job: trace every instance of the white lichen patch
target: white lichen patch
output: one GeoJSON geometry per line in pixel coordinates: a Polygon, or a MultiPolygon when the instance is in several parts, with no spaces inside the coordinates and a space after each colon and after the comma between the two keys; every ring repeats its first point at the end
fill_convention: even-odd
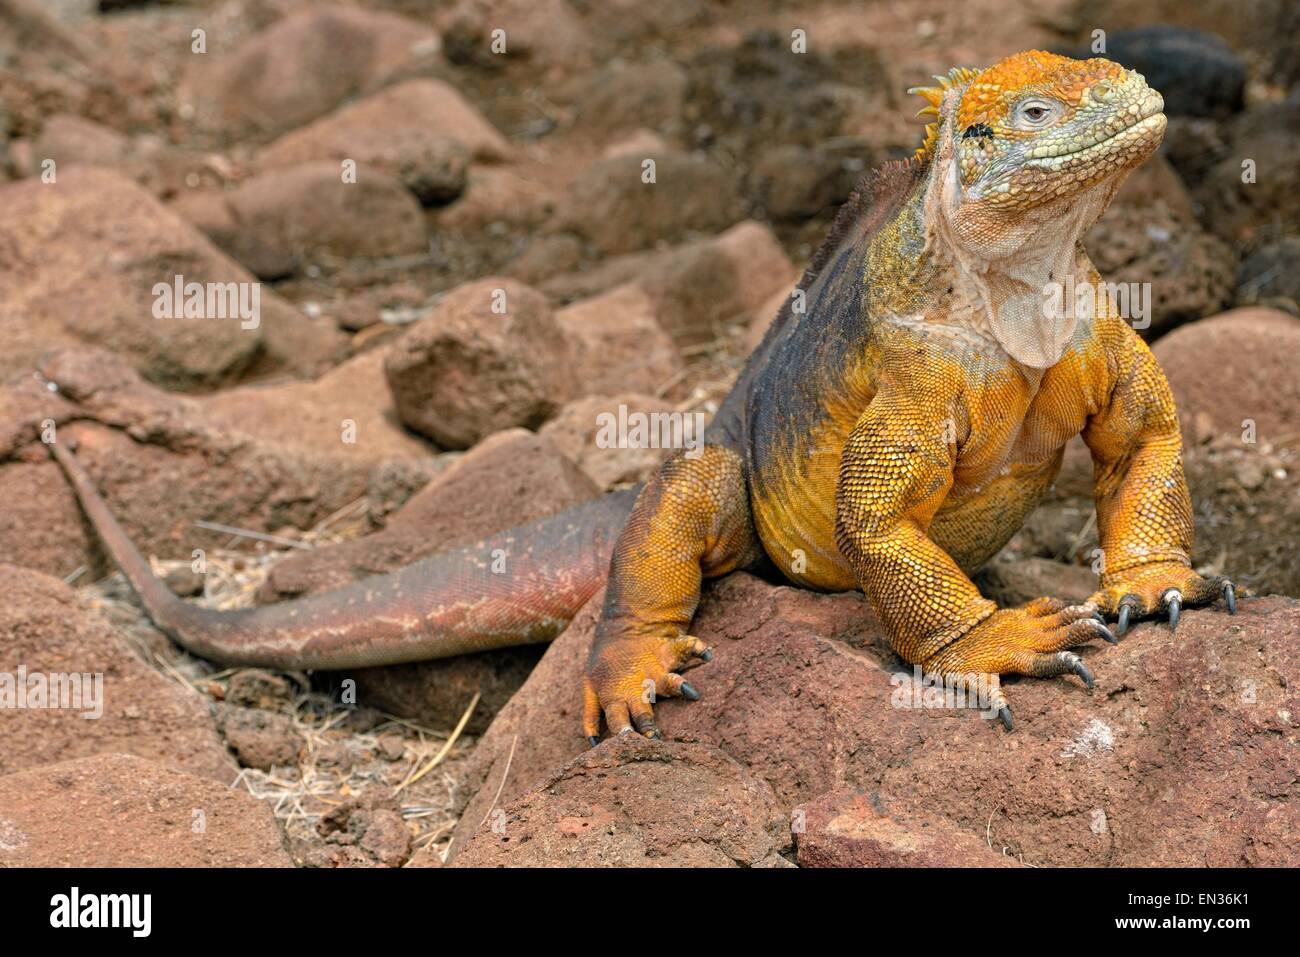
{"type": "Polygon", "coordinates": [[[1077,757],[1091,758],[1103,753],[1110,753],[1113,749],[1115,736],[1113,730],[1099,719],[1093,718],[1076,738],[1062,751],[1061,758],[1077,757]]]}
{"type": "Polygon", "coordinates": [[[26,846],[27,842],[26,836],[22,833],[14,822],[0,818],[0,852],[7,852],[19,850],[26,846]]]}

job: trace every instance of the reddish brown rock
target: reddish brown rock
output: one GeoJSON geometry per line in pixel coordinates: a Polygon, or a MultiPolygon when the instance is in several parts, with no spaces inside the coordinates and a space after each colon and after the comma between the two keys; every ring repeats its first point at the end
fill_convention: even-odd
{"type": "Polygon", "coordinates": [[[448,468],[465,453],[448,452],[415,460],[393,460],[378,467],[371,473],[366,492],[368,512],[373,522],[384,522],[388,516],[408,502],[415,494],[448,468]]]}
{"type": "Polygon", "coordinates": [[[15,130],[37,131],[50,116],[62,113],[82,115],[99,122],[156,121],[145,97],[136,96],[147,84],[135,65],[106,55],[78,31],[58,22],[40,0],[0,0],[0,100],[15,130]]]}
{"type": "Polygon", "coordinates": [[[0,566],[0,675],[0,694],[17,694],[21,682],[27,690],[20,708],[16,699],[0,705],[0,775],[97,754],[128,753],[227,784],[237,772],[216,735],[206,699],[146,665],[129,644],[96,611],[84,606],[70,587],[55,579],[7,564],[0,566]],[[50,695],[51,674],[57,675],[58,694],[50,695]],[[40,687],[46,689],[39,707],[35,696],[40,687]],[[19,682],[19,668],[28,680],[19,682]]]}
{"type": "Polygon", "coordinates": [[[1300,135],[1296,132],[1300,119],[1300,94],[1298,86],[1284,102],[1261,102],[1237,119],[1230,128],[1231,147],[1207,173],[1196,189],[1196,196],[1205,211],[1206,226],[1228,242],[1240,246],[1254,246],[1267,239],[1294,232],[1300,193],[1300,172],[1294,159],[1300,149],[1300,135]]]}
{"type": "Polygon", "coordinates": [[[1300,316],[1300,236],[1284,236],[1279,239],[1260,246],[1242,261],[1238,270],[1237,300],[1240,305],[1262,305],[1280,309],[1300,316]]]}
{"type": "Polygon", "coordinates": [[[1019,867],[1015,859],[991,848],[974,834],[956,827],[943,818],[924,814],[896,816],[879,806],[874,795],[850,791],[829,793],[796,808],[792,814],[791,828],[796,846],[796,859],[800,867],[1019,867]]]}
{"type": "Polygon", "coordinates": [[[521,797],[490,810],[480,828],[459,830],[463,844],[455,858],[455,867],[686,867],[753,866],[769,858],[788,843],[785,823],[770,788],[716,748],[704,744],[655,742],[627,735],[583,753],[521,797]]]}
{"type": "MultiPolygon", "coordinates": [[[[686,70],[668,59],[639,64],[616,60],[583,77],[576,92],[574,105],[575,125],[608,140],[614,133],[636,127],[659,129],[674,126],[681,112],[689,81],[686,70]]],[[[643,153],[643,157],[655,154],[643,153]]]]}
{"type": "Polygon", "coordinates": [[[406,425],[448,449],[462,449],[499,430],[516,426],[534,428],[542,424],[571,393],[573,369],[570,347],[544,295],[512,279],[487,278],[459,286],[447,294],[429,316],[419,322],[389,349],[384,366],[398,414],[406,425]]]}
{"type": "Polygon", "coordinates": [[[742,205],[733,174],[709,160],[682,153],[667,153],[655,157],[654,182],[643,182],[645,158],[629,155],[600,160],[578,174],[556,212],[555,229],[576,233],[606,255],[644,249],[661,242],[680,242],[693,233],[716,233],[741,219],[742,205]]]}
{"type": "MultiPolygon", "coordinates": [[[[622,254],[605,258],[586,269],[575,269],[576,265],[567,267],[576,271],[557,271],[540,279],[538,287],[553,299],[569,303],[596,297],[620,286],[636,284],[653,275],[671,261],[677,251],[676,246],[622,254]]],[[[558,234],[534,242],[575,242],[580,251],[584,245],[570,234],[558,234]]]]}
{"type": "MultiPolygon", "coordinates": [[[[892,816],[932,815],[1030,865],[1295,865],[1293,763],[1287,742],[1300,711],[1294,690],[1300,677],[1300,602],[1276,597],[1243,601],[1235,619],[1220,610],[1186,611],[1175,642],[1166,625],[1141,624],[1117,645],[1080,650],[1098,680],[1091,694],[1076,680],[1007,679],[1004,683],[1017,723],[1011,734],[971,709],[911,707],[910,670],[890,652],[864,598],[856,594],[829,596],[765,584],[747,575],[733,575],[710,588],[691,630],[714,646],[715,660],[690,672],[703,700],[663,699],[655,706],[658,725],[668,738],[713,744],[770,786],[785,810],[842,787],[877,793],[892,816]]],[[[580,753],[581,682],[599,595],[551,647],[524,687],[501,712],[473,755],[465,784],[470,796],[453,854],[495,806],[507,808],[580,753]]]]}
{"type": "Polygon", "coordinates": [[[610,159],[616,157],[630,155],[642,158],[653,157],[672,150],[663,137],[651,130],[641,128],[637,128],[623,136],[615,139],[605,147],[601,154],[601,159],[610,159]]]}
{"type": "Polygon", "coordinates": [[[861,170],[848,170],[840,159],[828,153],[791,143],[779,143],[763,151],[750,174],[750,187],[766,215],[776,221],[794,222],[809,219],[820,214],[832,214],[851,194],[861,170]]]}
{"type": "Polygon", "coordinates": [[[1300,562],[1296,562],[1294,543],[1300,539],[1300,469],[1295,468],[1295,453],[1284,446],[1271,446],[1266,438],[1259,444],[1242,444],[1240,432],[1228,432],[1211,439],[1207,444],[1184,449],[1184,465],[1193,502],[1200,515],[1212,515],[1211,521],[1198,521],[1194,555],[1199,567],[1229,576],[1259,593],[1300,596],[1300,562]]]}
{"type": "Polygon", "coordinates": [[[270,710],[281,710],[292,702],[294,686],[285,676],[253,667],[236,671],[230,678],[223,700],[229,705],[270,710]]]}
{"type": "Polygon", "coordinates": [[[412,834],[404,822],[398,802],[391,794],[371,791],[360,797],[351,799],[326,813],[317,824],[317,830],[329,843],[359,850],[369,863],[389,867],[401,867],[412,854],[412,834]]]}
{"type": "Polygon", "coordinates": [[[285,134],[260,153],[257,161],[264,167],[285,167],[313,161],[356,160],[360,177],[373,168],[414,187],[426,181],[431,189],[439,182],[445,183],[441,196],[430,195],[430,200],[449,201],[463,189],[467,159],[499,161],[509,157],[510,145],[482,114],[464,99],[456,89],[443,82],[426,78],[403,82],[348,105],[308,125],[285,134]]]}
{"type": "Polygon", "coordinates": [[[569,0],[454,0],[431,10],[434,23],[442,33],[446,57],[453,63],[498,70],[504,62],[525,61],[532,74],[546,77],[570,75],[591,68],[594,42],[588,23],[591,12],[577,10],[569,0]],[[493,52],[494,30],[505,30],[506,41],[505,52],[493,52]]]}
{"type": "MultiPolygon", "coordinates": [[[[674,404],[650,396],[625,393],[613,396],[590,396],[567,404],[541,429],[541,435],[551,440],[561,452],[574,462],[600,487],[607,490],[618,485],[645,480],[674,449],[670,447],[655,448],[648,445],[623,447],[605,442],[600,435],[623,414],[643,416],[676,412],[674,404]]],[[[693,433],[696,440],[702,437],[701,429],[693,433]]]]}
{"type": "Polygon", "coordinates": [[[0,512],[0,552],[8,561],[61,577],[76,569],[84,560],[91,546],[88,529],[78,519],[78,506],[70,488],[55,475],[56,468],[39,442],[53,424],[56,437],[59,424],[76,414],[76,406],[48,388],[36,375],[24,372],[0,387],[0,495],[7,505],[0,512]]]}
{"type": "Polygon", "coordinates": [[[597,395],[628,391],[654,393],[669,386],[683,366],[677,348],[659,323],[654,299],[638,283],[631,283],[559,310],[554,317],[572,344],[579,393],[597,395]]]}
{"type": "MultiPolygon", "coordinates": [[[[185,146],[176,146],[163,137],[153,133],[142,133],[131,138],[125,161],[117,168],[164,202],[171,202],[186,193],[222,189],[243,172],[242,166],[222,152],[185,146]]],[[[242,164],[242,153],[238,162],[242,164]]]]}
{"type": "Polygon", "coordinates": [[[1231,248],[1215,236],[1200,229],[1192,212],[1191,200],[1169,165],[1162,160],[1141,166],[1122,187],[1108,211],[1083,240],[1101,276],[1107,283],[1149,284],[1149,296],[1143,291],[1143,303],[1150,308],[1147,317],[1138,316],[1138,309],[1130,303],[1126,316],[1148,341],[1185,322],[1214,314],[1231,303],[1236,283],[1236,261],[1231,248]]]}
{"type": "Polygon", "coordinates": [[[310,428],[294,442],[294,434],[269,432],[264,440],[240,430],[241,422],[224,423],[206,411],[201,400],[173,396],[144,383],[124,362],[101,350],[81,349],[56,352],[40,367],[46,378],[59,384],[61,402],[42,408],[34,399],[45,394],[42,383],[27,376],[0,393],[0,405],[25,416],[0,432],[0,487],[22,485],[21,506],[15,505],[16,520],[0,519],[0,552],[15,562],[62,577],[85,565],[88,579],[107,570],[105,560],[61,474],[39,440],[42,420],[53,419],[55,436],[80,442],[79,454],[125,530],[147,554],[190,560],[194,549],[229,544],[229,535],[200,528],[195,523],[204,521],[268,532],[310,527],[360,498],[368,489],[372,473],[395,462],[421,463],[428,456],[396,457],[382,455],[378,434],[359,431],[356,445],[342,443],[339,431],[327,432],[314,444],[310,428]]]}
{"type": "Polygon", "coordinates": [[[223,704],[217,708],[217,726],[241,766],[269,772],[277,767],[296,767],[304,744],[287,715],[256,708],[237,707],[223,704]]]}
{"type": "Polygon", "coordinates": [[[377,171],[358,172],[355,181],[346,181],[340,164],[322,160],[257,175],[225,197],[240,231],[256,237],[260,242],[295,260],[378,258],[415,254],[424,251],[428,241],[418,202],[399,181],[377,171]]]}
{"type": "Polygon", "coordinates": [[[396,418],[383,369],[384,351],[373,350],[347,360],[314,381],[244,386],[200,398],[198,403],[205,418],[213,425],[311,456],[316,460],[346,463],[348,468],[369,470],[397,462],[414,462],[430,457],[437,451],[427,442],[403,428],[396,418]]]}
{"type": "Polygon", "coordinates": [[[1171,384],[1185,439],[1191,444],[1217,435],[1244,441],[1253,422],[1254,441],[1264,444],[1294,434],[1300,419],[1300,380],[1294,373],[1300,358],[1300,319],[1278,310],[1253,307],[1238,309],[1182,327],[1154,344],[1153,351],[1171,384]]]}
{"type": "Polygon", "coordinates": [[[254,231],[243,228],[237,220],[228,200],[228,194],[220,190],[190,190],[182,193],[168,207],[200,231],[216,246],[260,279],[271,281],[283,279],[292,275],[300,267],[296,250],[269,241],[254,231]]]}
{"type": "Polygon", "coordinates": [[[87,581],[108,569],[95,556],[97,549],[93,534],[83,520],[76,499],[56,465],[46,457],[45,461],[17,461],[0,464],[0,495],[7,504],[0,514],[0,553],[15,564],[61,578],[82,569],[87,581]]]}
{"type": "Polygon", "coordinates": [[[746,337],[756,345],[799,275],[769,227],[747,220],[716,236],[672,247],[614,256],[586,271],[552,275],[540,287],[553,297],[564,300],[583,300],[568,308],[595,317],[598,305],[610,304],[601,311],[615,313],[620,310],[651,313],[657,325],[679,344],[693,345],[716,338],[739,324],[762,328],[746,337]]]}
{"type": "Polygon", "coordinates": [[[289,867],[293,865],[283,846],[283,837],[268,805],[240,790],[126,754],[104,754],[0,776],[0,866],[47,867],[289,867]]]}
{"type": "Polygon", "coordinates": [[[196,56],[182,86],[182,105],[192,107],[200,127],[216,128],[237,139],[250,133],[273,134],[302,125],[328,112],[350,97],[378,88],[388,79],[419,62],[437,62],[439,43],[436,32],[419,23],[390,13],[345,7],[307,8],[285,17],[240,45],[231,55],[196,56]]]}
{"type": "Polygon", "coordinates": [[[566,274],[580,267],[584,254],[583,243],[573,235],[561,234],[528,238],[522,251],[506,265],[505,274],[531,285],[542,285],[559,275],[566,274]]]}
{"type": "Polygon", "coordinates": [[[545,181],[552,172],[542,166],[511,163],[504,165],[470,164],[464,194],[454,202],[436,211],[437,234],[463,238],[467,242],[483,241],[482,233],[498,234],[505,228],[513,228],[531,233],[539,233],[555,206],[557,187],[545,181]]]}
{"type": "Polygon", "coordinates": [[[465,733],[481,734],[500,710],[525,682],[545,651],[545,645],[526,645],[513,648],[504,648],[449,658],[351,671],[346,676],[356,681],[358,700],[385,713],[415,721],[427,728],[447,732],[457,727],[477,694],[478,698],[464,726],[465,733]]]}
{"type": "Polygon", "coordinates": [[[155,318],[156,285],[172,285],[178,274],[187,282],[253,284],[254,278],[220,252],[195,229],[162,206],[144,190],[106,169],[74,167],[61,171],[54,185],[30,179],[0,188],[0,203],[6,211],[0,230],[0,324],[7,346],[0,360],[0,375],[31,371],[41,354],[56,347],[80,344],[109,344],[151,380],[175,389],[203,389],[227,383],[252,371],[316,372],[339,354],[344,339],[327,320],[313,320],[286,304],[268,289],[259,289],[260,316],[256,326],[239,318],[155,318]]]}
{"type": "Polygon", "coordinates": [[[774,295],[786,292],[797,271],[768,227],[748,220],[715,237],[683,246],[653,269],[642,282],[654,303],[659,323],[677,343],[687,345],[717,338],[730,324],[749,324],[756,312],[767,310],[774,295]]]}
{"type": "Polygon", "coordinates": [[[28,170],[29,175],[41,176],[44,162],[52,159],[58,168],[66,168],[78,163],[89,165],[116,166],[125,162],[130,154],[130,144],[127,138],[118,132],[80,116],[68,114],[56,114],[47,120],[41,132],[32,145],[31,152],[32,168],[28,170]]]}

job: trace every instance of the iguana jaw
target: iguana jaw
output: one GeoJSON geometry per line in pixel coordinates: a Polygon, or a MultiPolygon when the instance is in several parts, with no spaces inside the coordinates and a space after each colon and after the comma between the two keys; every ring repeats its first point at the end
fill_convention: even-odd
{"type": "Polygon", "coordinates": [[[1149,95],[1135,104],[1142,111],[1136,116],[1127,112],[1116,117],[1118,128],[1088,129],[1065,140],[1034,147],[1027,146],[967,187],[963,199],[967,204],[985,200],[989,206],[1013,211],[1023,210],[1073,192],[1079,192],[1113,176],[1125,174],[1146,159],[1159,146],[1166,127],[1162,96],[1148,89],[1149,95]]]}
{"type": "Polygon", "coordinates": [[[1158,145],[1166,124],[1166,119],[1163,113],[1163,98],[1154,91],[1149,91],[1151,95],[1142,105],[1144,111],[1130,123],[1127,116],[1119,116],[1117,128],[1112,133],[1108,127],[1103,134],[1085,138],[1081,143],[1076,140],[1061,145],[1047,146],[1029,151],[1024,166],[1060,171],[1067,160],[1079,165],[1105,157],[1137,147],[1158,145]]]}

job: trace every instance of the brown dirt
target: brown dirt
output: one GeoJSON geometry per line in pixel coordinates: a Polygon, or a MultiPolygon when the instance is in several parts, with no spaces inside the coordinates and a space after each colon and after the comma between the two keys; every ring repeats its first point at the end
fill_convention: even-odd
{"type": "Polygon", "coordinates": [[[107,753],[0,776],[0,866],[53,867],[290,867],[292,863],[269,806],[222,784],[171,769],[134,756],[107,753]]]}

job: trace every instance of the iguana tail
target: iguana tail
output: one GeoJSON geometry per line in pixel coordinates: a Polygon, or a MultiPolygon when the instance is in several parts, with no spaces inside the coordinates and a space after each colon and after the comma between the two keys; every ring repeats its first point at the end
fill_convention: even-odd
{"type": "Polygon", "coordinates": [[[391,573],[366,579],[331,592],[254,608],[226,611],[205,609],[178,599],[152,572],[151,567],[115,519],[78,459],[58,443],[48,446],[66,474],[103,545],[128,580],[155,624],[190,652],[219,663],[302,669],[333,670],[441,658],[494,648],[546,642],[554,638],[605,580],[613,547],[635,500],[636,490],[620,491],[532,524],[511,529],[472,545],[423,559],[391,573]]]}

